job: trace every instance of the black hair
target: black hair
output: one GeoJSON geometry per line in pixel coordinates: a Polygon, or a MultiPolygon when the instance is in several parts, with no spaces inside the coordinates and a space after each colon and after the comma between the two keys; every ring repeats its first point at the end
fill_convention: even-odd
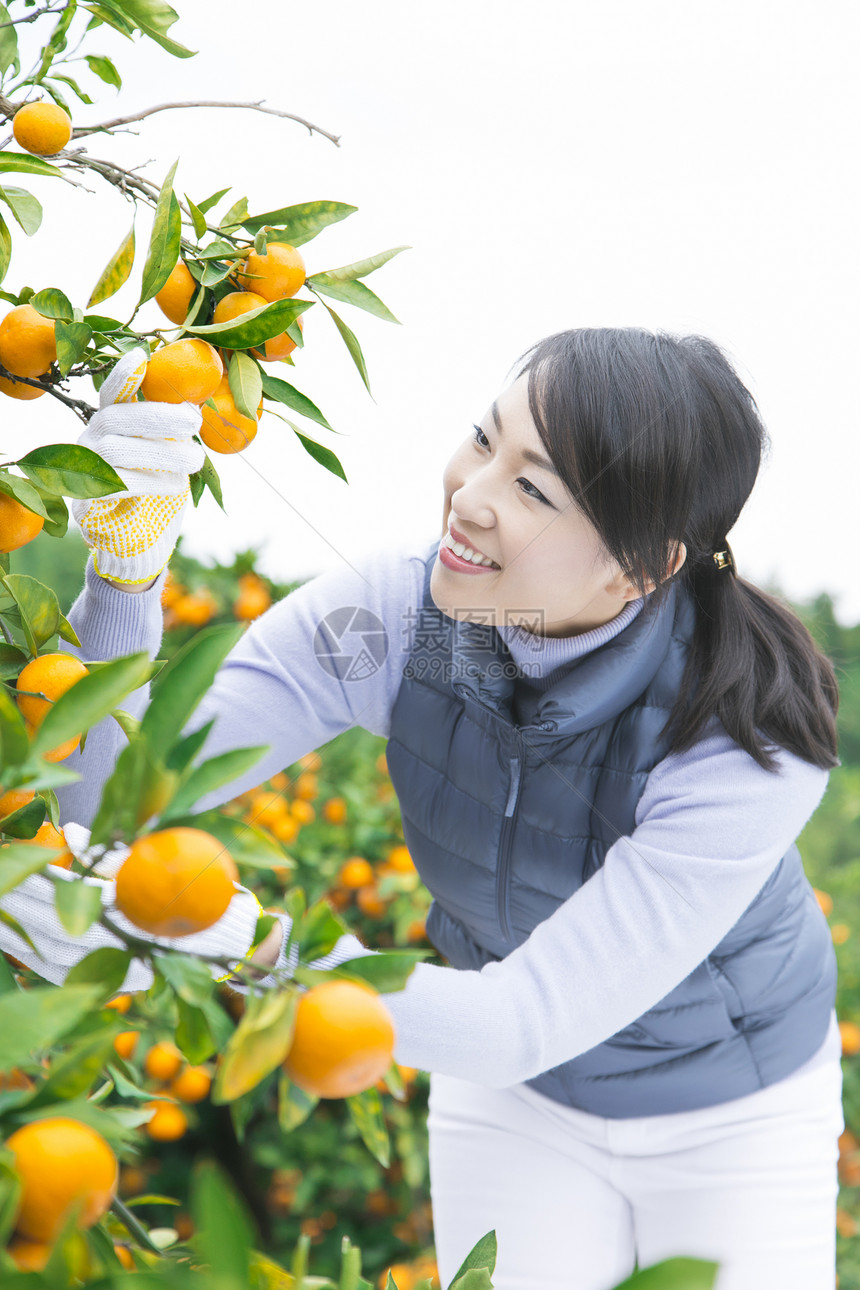
{"type": "Polygon", "coordinates": [[[714,561],[714,553],[727,550],[727,538],[753,486],[769,438],[755,402],[720,346],[706,337],[629,328],[574,328],[542,339],[517,360],[517,377],[527,373],[530,412],[545,448],[574,499],[597,532],[610,556],[625,570],[643,595],[655,584],[646,604],[657,605],[672,581],[686,584],[696,605],[696,629],[677,703],[671,715],[672,752],[692,747],[712,717],[765,769],[775,769],[774,745],[824,768],[837,765],[835,714],[839,697],[833,667],[790,607],[714,561]],[[667,579],[679,541],[687,547],[686,561],[678,573],[667,579]]]}

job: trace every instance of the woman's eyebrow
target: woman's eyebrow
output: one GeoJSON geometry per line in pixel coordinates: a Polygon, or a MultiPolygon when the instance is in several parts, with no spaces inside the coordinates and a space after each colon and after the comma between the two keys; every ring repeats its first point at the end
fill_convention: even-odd
{"type": "MultiPolygon", "coordinates": [[[[521,453],[522,459],[543,469],[560,478],[558,471],[553,463],[545,457],[528,449],[524,449],[521,453]]],[[[494,422],[500,437],[502,437],[503,432],[496,400],[492,405],[491,410],[494,422]]]]}

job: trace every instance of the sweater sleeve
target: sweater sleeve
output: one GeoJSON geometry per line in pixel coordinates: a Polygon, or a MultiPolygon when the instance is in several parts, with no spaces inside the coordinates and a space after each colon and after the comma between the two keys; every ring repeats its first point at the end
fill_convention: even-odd
{"type": "MultiPolygon", "coordinates": [[[[234,748],[263,745],[268,749],[248,772],[199,800],[194,810],[213,808],[257,784],[353,725],[387,735],[391,711],[411,645],[423,584],[423,551],[383,549],[357,562],[323,574],[302,585],[253,622],[222,663],[214,683],[187,723],[185,734],[215,720],[197,762],[234,748]]],[[[164,574],[150,590],[135,596],[118,590],[100,578],[89,565],[84,589],[68,615],[82,645],[73,651],[83,659],[109,659],[141,648],[155,658],[162,630],[160,595],[164,574]]],[[[83,778],[58,790],[61,819],[89,826],[95,814],[104,783],[127,739],[110,717],[88,732],[84,754],[74,753],[65,763],[83,778]]],[[[148,701],[148,687],[142,687],[120,705],[140,717],[148,701]]]]}
{"type": "Polygon", "coordinates": [[[475,971],[418,963],[403,991],[383,996],[397,1027],[396,1061],[501,1089],[522,1082],[585,1052],[633,1022],[684,980],[715,948],[754,899],[817,806],[826,786],[827,772],[782,751],[777,772],[765,771],[715,724],[711,733],[688,752],[669,756],[652,771],[638,806],[634,831],[609,848],[603,866],[506,958],[475,971]]]}

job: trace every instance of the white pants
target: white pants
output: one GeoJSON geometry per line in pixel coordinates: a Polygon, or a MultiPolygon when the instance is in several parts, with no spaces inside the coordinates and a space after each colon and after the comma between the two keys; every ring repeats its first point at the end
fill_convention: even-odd
{"type": "Polygon", "coordinates": [[[720,1265],[713,1290],[834,1290],[838,1138],[843,1129],[841,1049],[834,1013],[829,1035],[817,1057],[790,1077],[744,1097],[699,1110],[629,1119],[608,1119],[559,1104],[523,1084],[498,1091],[449,1076],[432,1074],[428,1118],[430,1176],[437,1259],[442,1287],[447,1287],[469,1249],[490,1229],[497,1231],[498,1257],[492,1279],[495,1290],[609,1290],[635,1270],[681,1254],[715,1261],[720,1265]]]}

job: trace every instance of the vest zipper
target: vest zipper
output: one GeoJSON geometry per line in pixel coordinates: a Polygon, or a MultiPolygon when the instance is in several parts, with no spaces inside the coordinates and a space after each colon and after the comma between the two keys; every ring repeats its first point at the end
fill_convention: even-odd
{"type": "Polygon", "coordinates": [[[508,897],[508,877],[512,839],[518,807],[522,763],[521,756],[510,757],[510,785],[500,837],[497,871],[497,901],[499,921],[505,938],[509,938],[508,897]]]}

